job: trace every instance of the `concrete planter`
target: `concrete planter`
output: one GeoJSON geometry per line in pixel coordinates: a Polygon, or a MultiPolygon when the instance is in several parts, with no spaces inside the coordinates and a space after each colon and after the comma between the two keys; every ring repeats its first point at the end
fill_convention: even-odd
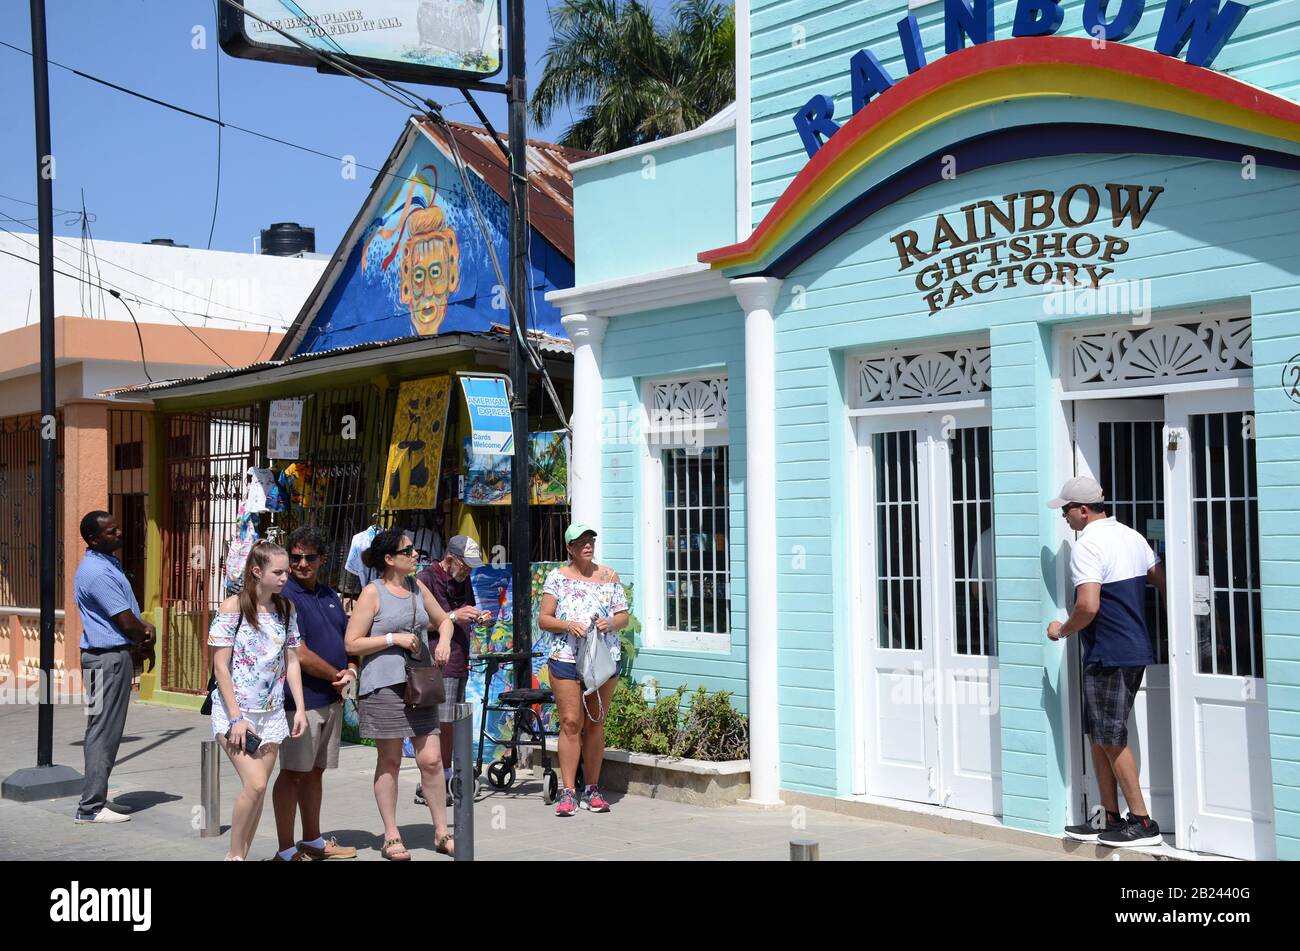
{"type": "MultiPolygon", "coordinates": [[[[667,757],[608,748],[604,755],[599,785],[606,790],[705,806],[729,805],[750,796],[750,765],[748,760],[717,762],[667,757]]],[[[555,751],[555,739],[547,739],[548,750],[555,751]]]]}

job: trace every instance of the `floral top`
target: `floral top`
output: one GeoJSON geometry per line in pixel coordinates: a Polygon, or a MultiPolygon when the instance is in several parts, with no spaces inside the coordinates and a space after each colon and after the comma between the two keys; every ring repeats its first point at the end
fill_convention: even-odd
{"type": "MultiPolygon", "coordinates": [[[[623,586],[612,569],[601,567],[596,572],[592,580],[567,578],[558,567],[549,571],[541,591],[556,598],[555,618],[562,620],[584,620],[590,622],[594,617],[611,618],[618,613],[629,610],[623,586]]],[[[547,632],[550,639],[549,659],[570,664],[576,662],[577,640],[575,635],[547,632]]],[[[611,630],[603,635],[616,663],[621,654],[618,632],[611,630]]]]}
{"type": "Polygon", "coordinates": [[[299,648],[300,640],[295,611],[290,610],[287,628],[276,613],[260,611],[257,626],[249,625],[238,611],[217,613],[211,624],[207,642],[210,647],[232,647],[231,671],[236,701],[242,711],[275,712],[283,709],[284,684],[286,676],[286,650],[299,648]]]}

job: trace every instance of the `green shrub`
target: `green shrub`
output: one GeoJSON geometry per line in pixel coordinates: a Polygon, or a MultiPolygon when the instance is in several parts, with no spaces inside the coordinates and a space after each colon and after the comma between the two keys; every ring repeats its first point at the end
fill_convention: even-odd
{"type": "Polygon", "coordinates": [[[694,692],[683,710],[686,687],[660,694],[657,690],[653,704],[647,701],[641,689],[625,680],[620,680],[610,705],[605,726],[606,742],[608,746],[641,753],[716,761],[744,760],[748,755],[748,719],[730,705],[730,692],[724,691],[711,695],[702,687],[694,692]]]}

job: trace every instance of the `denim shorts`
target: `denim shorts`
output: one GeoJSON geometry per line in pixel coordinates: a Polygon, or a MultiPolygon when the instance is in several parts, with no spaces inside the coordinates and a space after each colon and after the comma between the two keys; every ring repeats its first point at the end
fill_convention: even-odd
{"type": "Polygon", "coordinates": [[[580,679],[575,663],[571,662],[563,662],[552,659],[547,662],[551,680],[567,680],[576,681],[580,679]]]}

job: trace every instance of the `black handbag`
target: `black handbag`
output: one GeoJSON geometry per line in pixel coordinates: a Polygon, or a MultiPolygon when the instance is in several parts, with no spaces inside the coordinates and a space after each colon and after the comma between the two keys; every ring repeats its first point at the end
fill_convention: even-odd
{"type": "Polygon", "coordinates": [[[442,675],[442,669],[432,662],[432,653],[428,643],[427,628],[422,636],[416,630],[417,609],[416,598],[420,597],[418,585],[410,585],[412,604],[412,632],[421,637],[422,645],[421,660],[426,650],[429,652],[431,664],[425,665],[413,665],[408,657],[403,700],[406,706],[415,709],[423,709],[436,708],[446,701],[445,686],[442,675]]]}

